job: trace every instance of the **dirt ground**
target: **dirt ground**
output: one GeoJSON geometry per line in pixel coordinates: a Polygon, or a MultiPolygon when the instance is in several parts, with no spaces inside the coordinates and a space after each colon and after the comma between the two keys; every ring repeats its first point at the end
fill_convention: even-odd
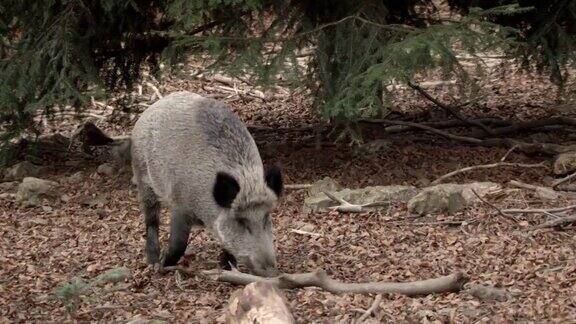
{"type": "MultiPolygon", "coordinates": [[[[488,205],[478,204],[454,215],[439,215],[413,218],[403,204],[377,212],[356,214],[323,213],[307,214],[301,210],[306,191],[288,190],[273,215],[280,270],[287,272],[304,272],[322,268],[336,279],[347,281],[408,281],[431,278],[459,271],[465,272],[472,282],[506,288],[512,297],[505,301],[481,301],[465,293],[451,293],[414,298],[386,294],[371,320],[378,322],[413,323],[437,323],[576,322],[576,239],[574,227],[534,232],[529,229],[547,219],[540,215],[517,215],[515,219],[504,218],[488,205]],[[301,235],[291,231],[296,224],[310,224],[313,232],[322,236],[301,235]],[[445,220],[467,221],[455,226],[433,224],[445,220]]],[[[219,250],[215,242],[202,230],[194,231],[182,265],[198,271],[198,275],[154,274],[146,267],[143,250],[145,240],[142,219],[129,174],[102,177],[96,173],[97,163],[69,164],[54,160],[43,177],[60,182],[69,201],[50,208],[22,208],[10,197],[0,197],[0,322],[121,322],[141,318],[183,323],[219,323],[230,294],[239,287],[211,281],[200,274],[201,270],[214,268],[219,250]],[[77,277],[93,279],[107,270],[125,266],[131,273],[121,289],[95,293],[82,298],[72,313],[54,294],[56,287],[77,277]],[[78,171],[84,171],[85,179],[76,184],[63,180],[78,171]]],[[[328,176],[351,188],[368,185],[411,184],[420,186],[462,166],[497,162],[507,150],[475,147],[442,139],[425,133],[402,134],[391,137],[389,149],[373,156],[356,155],[347,145],[327,145],[319,149],[309,145],[310,131],[286,132],[255,132],[264,162],[282,166],[286,184],[309,183],[328,176]]],[[[552,114],[557,107],[550,85],[538,78],[520,76],[493,90],[487,100],[473,107],[468,113],[477,115],[498,112],[505,117],[532,118],[552,114]]],[[[350,323],[370,307],[375,296],[354,294],[335,295],[311,288],[284,292],[298,323],[350,323]]],[[[283,127],[314,124],[307,99],[297,97],[264,103],[257,100],[228,99],[248,125],[283,127]]],[[[500,168],[462,174],[453,178],[453,182],[518,180],[542,185],[550,173],[539,169],[500,168]]],[[[491,202],[500,207],[532,207],[569,205],[573,199],[565,198],[555,201],[542,201],[526,191],[515,191],[491,202]]],[[[201,92],[200,82],[173,80],[162,91],[187,89],[201,92]]],[[[507,159],[512,162],[536,163],[550,158],[512,153],[507,159]]],[[[570,133],[539,134],[547,140],[566,143],[571,140],[570,133]]],[[[428,104],[405,99],[398,106],[434,110],[428,104]]],[[[162,216],[161,240],[167,242],[167,211],[162,216]]],[[[110,125],[118,133],[130,131],[110,125]]]]}

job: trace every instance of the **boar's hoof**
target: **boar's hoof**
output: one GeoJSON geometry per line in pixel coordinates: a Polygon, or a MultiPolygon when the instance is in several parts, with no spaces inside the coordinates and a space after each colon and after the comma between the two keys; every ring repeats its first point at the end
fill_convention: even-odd
{"type": "Polygon", "coordinates": [[[232,270],[233,266],[235,269],[237,266],[237,262],[234,256],[227,251],[223,249],[219,257],[219,267],[223,270],[232,270]]]}

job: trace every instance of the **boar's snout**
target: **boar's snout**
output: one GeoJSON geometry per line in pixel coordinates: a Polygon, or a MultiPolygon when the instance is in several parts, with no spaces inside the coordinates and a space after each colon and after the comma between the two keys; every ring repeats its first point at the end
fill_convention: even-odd
{"type": "Polygon", "coordinates": [[[262,260],[255,260],[253,259],[248,262],[248,266],[253,273],[259,276],[268,277],[273,277],[279,275],[279,272],[277,268],[276,261],[274,257],[270,257],[262,260]]]}

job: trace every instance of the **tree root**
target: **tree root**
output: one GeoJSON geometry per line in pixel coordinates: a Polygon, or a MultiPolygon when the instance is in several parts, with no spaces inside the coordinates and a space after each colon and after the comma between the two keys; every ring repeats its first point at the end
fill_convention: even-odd
{"type": "Polygon", "coordinates": [[[354,293],[399,294],[409,296],[415,296],[432,294],[436,293],[457,292],[461,290],[468,279],[463,273],[457,272],[453,274],[432,279],[404,283],[390,282],[344,283],[332,279],[322,270],[318,270],[314,272],[294,274],[283,274],[277,277],[267,278],[235,271],[210,270],[202,272],[215,280],[240,285],[246,285],[253,282],[266,282],[282,289],[292,289],[308,287],[317,287],[329,292],[337,294],[346,293],[354,293]]]}

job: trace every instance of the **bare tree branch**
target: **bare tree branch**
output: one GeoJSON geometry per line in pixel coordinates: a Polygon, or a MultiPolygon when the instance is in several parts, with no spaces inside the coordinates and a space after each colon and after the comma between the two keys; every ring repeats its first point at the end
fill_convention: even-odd
{"type": "MultiPolygon", "coordinates": [[[[490,136],[502,136],[534,129],[538,129],[544,127],[556,125],[567,126],[576,126],[576,119],[568,117],[562,116],[543,119],[541,119],[511,123],[509,126],[500,127],[491,130],[494,132],[490,136]]],[[[472,136],[477,136],[482,137],[484,134],[477,133],[479,134],[472,134],[472,136]]]]}
{"type": "Polygon", "coordinates": [[[285,190],[286,189],[293,190],[307,189],[313,186],[311,185],[313,184],[286,184],[288,185],[284,185],[285,190]]]}
{"type": "Polygon", "coordinates": [[[425,130],[453,140],[489,147],[500,147],[509,148],[516,147],[516,150],[525,153],[538,153],[550,155],[555,155],[571,151],[576,151],[576,145],[561,145],[549,143],[528,143],[506,138],[500,138],[480,139],[472,137],[455,135],[432,127],[416,123],[400,121],[381,119],[380,122],[385,124],[396,125],[401,125],[408,126],[425,130]]]}
{"type": "Polygon", "coordinates": [[[559,227],[570,224],[576,222],[576,215],[569,215],[571,216],[567,216],[554,219],[548,221],[535,227],[534,229],[550,228],[555,227],[559,227]]]}
{"type": "MultiPolygon", "coordinates": [[[[448,120],[444,121],[424,122],[418,124],[422,125],[427,126],[438,129],[443,129],[456,127],[460,127],[469,125],[469,124],[460,120],[448,120]]],[[[472,119],[472,121],[478,122],[486,124],[493,124],[497,126],[507,126],[511,124],[506,121],[496,118],[489,118],[484,118],[472,119]]],[[[384,132],[391,134],[409,131],[416,128],[411,126],[398,125],[393,126],[389,126],[384,128],[384,132]]],[[[384,120],[380,119],[364,119],[360,120],[361,123],[376,124],[382,124],[384,120]]]]}
{"type": "Polygon", "coordinates": [[[556,181],[552,184],[552,188],[556,188],[560,185],[573,179],[574,178],[576,178],[576,172],[574,173],[556,181]]]}
{"type": "Polygon", "coordinates": [[[419,92],[423,96],[430,101],[447,112],[451,114],[458,119],[469,125],[478,127],[485,131],[488,134],[493,134],[493,130],[484,124],[473,119],[468,119],[462,115],[460,113],[456,108],[441,102],[428,93],[428,92],[418,85],[409,81],[408,85],[413,89],[419,92]]]}
{"type": "Polygon", "coordinates": [[[314,272],[294,274],[285,274],[272,278],[266,278],[240,272],[230,271],[210,270],[202,272],[215,280],[240,285],[246,285],[253,282],[266,282],[282,289],[292,289],[308,287],[318,287],[335,294],[346,293],[355,293],[400,294],[410,296],[424,295],[437,293],[456,292],[460,291],[468,279],[463,273],[457,272],[453,274],[432,279],[404,283],[390,282],[343,283],[332,279],[322,270],[318,270],[314,272]]]}
{"type": "Polygon", "coordinates": [[[383,119],[378,120],[383,124],[400,125],[407,126],[417,128],[431,132],[442,136],[451,139],[464,142],[481,145],[483,142],[483,140],[475,138],[456,135],[425,125],[411,122],[399,121],[383,119]]]}
{"type": "Polygon", "coordinates": [[[548,209],[508,209],[502,210],[502,212],[507,213],[524,213],[528,214],[543,213],[554,213],[567,211],[571,210],[576,209],[576,205],[570,205],[568,206],[563,207],[548,209]]]}
{"type": "Polygon", "coordinates": [[[362,323],[370,316],[371,316],[378,307],[379,306],[382,299],[382,294],[377,294],[373,302],[369,308],[360,316],[356,322],[357,323],[362,323]]]}
{"type": "Polygon", "coordinates": [[[444,180],[458,174],[470,171],[482,169],[486,169],[504,166],[514,167],[531,168],[549,168],[545,163],[531,164],[514,163],[504,162],[498,162],[496,163],[481,165],[471,166],[467,167],[451,172],[440,177],[432,182],[431,184],[434,185],[441,183],[444,180]]]}
{"type": "Polygon", "coordinates": [[[471,189],[475,196],[481,201],[487,205],[491,207],[497,211],[500,215],[504,217],[512,220],[515,222],[516,222],[516,218],[515,220],[511,215],[506,214],[499,208],[495,205],[489,202],[482,197],[473,189],[471,189]]]}

